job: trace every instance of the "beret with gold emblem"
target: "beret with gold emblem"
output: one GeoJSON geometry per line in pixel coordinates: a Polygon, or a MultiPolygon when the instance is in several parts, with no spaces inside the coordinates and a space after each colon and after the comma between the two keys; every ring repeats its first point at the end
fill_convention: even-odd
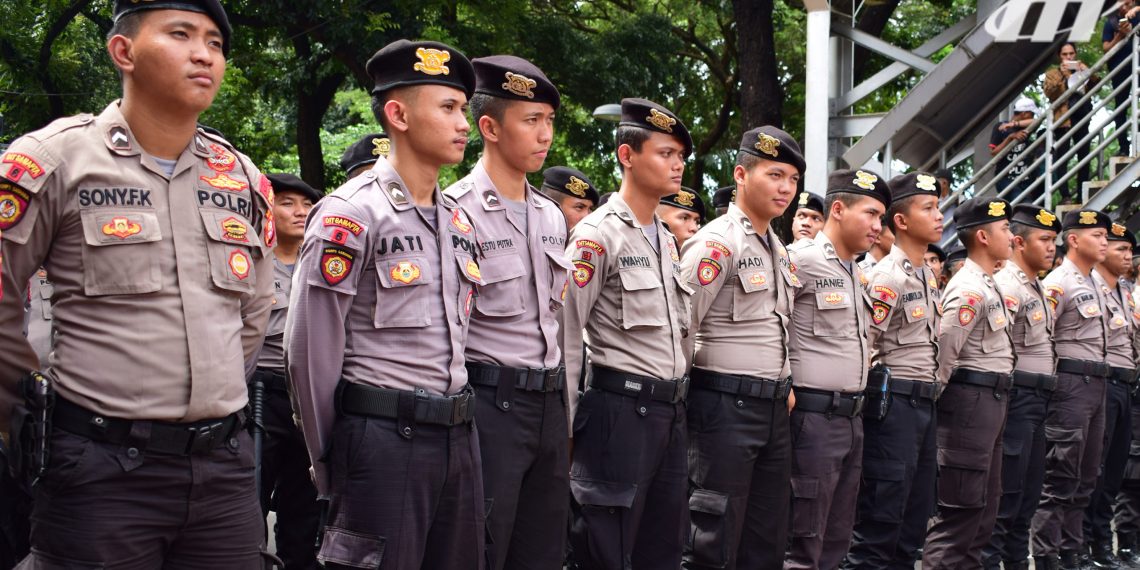
{"type": "Polygon", "coordinates": [[[1137,243],[1135,235],[1125,226],[1122,224],[1113,222],[1107,235],[1107,241],[1115,241],[1128,242],[1132,247],[1136,247],[1137,243]]]}
{"type": "Polygon", "coordinates": [[[472,60],[475,74],[475,92],[495,97],[518,100],[549,103],[557,110],[560,105],[560,96],[558,90],[540,69],[527,60],[511,55],[496,55],[472,60]]]}
{"type": "Polygon", "coordinates": [[[373,55],[366,64],[367,71],[374,81],[373,94],[399,87],[428,84],[444,85],[462,90],[469,99],[475,90],[475,74],[471,63],[461,52],[443,43],[427,41],[412,41],[401,39],[388,44],[373,55]]]}
{"type": "Polygon", "coordinates": [[[784,131],[774,126],[762,126],[748,131],[743,134],[739,150],[768,160],[789,164],[795,167],[802,174],[806,168],[806,163],[799,147],[794,138],[784,131]]]}
{"type": "Polygon", "coordinates": [[[600,197],[598,192],[590,180],[581,172],[573,168],[562,166],[557,166],[546,169],[543,173],[543,181],[541,189],[549,195],[550,191],[566,194],[576,198],[588,200],[597,205],[600,197]]]}
{"type": "Polygon", "coordinates": [[[927,172],[916,171],[892,178],[889,183],[893,200],[897,201],[914,195],[929,195],[937,198],[940,194],[940,188],[936,176],[927,172]]]}
{"type": "Polygon", "coordinates": [[[713,208],[727,208],[729,204],[735,201],[736,187],[735,185],[731,186],[728,186],[717,189],[713,196],[713,208]]]}
{"type": "Polygon", "coordinates": [[[682,186],[681,191],[677,193],[668,195],[659,200],[660,204],[666,205],[690,211],[697,213],[702,221],[705,219],[705,205],[699,193],[690,188],[682,186]]]}
{"type": "Polygon", "coordinates": [[[661,105],[645,99],[637,98],[626,98],[621,101],[621,118],[618,126],[642,128],[650,131],[663,133],[671,135],[678,139],[684,146],[684,153],[686,157],[692,152],[693,144],[691,136],[684,123],[673,113],[661,105]]]}
{"type": "Polygon", "coordinates": [[[832,172],[828,178],[826,195],[831,195],[837,193],[845,193],[860,194],[876,198],[887,207],[891,205],[892,198],[890,186],[880,176],[870,171],[862,169],[854,170],[843,169],[832,172]]]}
{"type": "Polygon", "coordinates": [[[1030,227],[1058,232],[1058,234],[1061,230],[1061,224],[1059,218],[1054,214],[1044,209],[1034,205],[1028,204],[1018,204],[1014,206],[1011,222],[1030,227]]]}
{"type": "Polygon", "coordinates": [[[366,135],[348,147],[340,159],[340,165],[343,171],[348,173],[362,166],[374,164],[380,157],[387,158],[391,150],[391,141],[384,132],[366,135]]]}
{"type": "Polygon", "coordinates": [[[824,205],[821,197],[813,193],[806,191],[802,191],[797,202],[797,210],[804,209],[815,211],[821,214],[824,212],[824,205]]]}
{"type": "Polygon", "coordinates": [[[117,22],[123,17],[129,14],[145,10],[177,10],[194,12],[207,15],[214,21],[223,37],[223,54],[228,56],[230,47],[232,28],[225,11],[219,0],[114,0],[113,19],[117,22]]]}
{"type": "Polygon", "coordinates": [[[964,201],[956,208],[954,215],[954,221],[959,231],[971,227],[998,221],[1011,219],[1013,212],[1012,205],[1004,199],[975,197],[964,201]]]}
{"type": "Polygon", "coordinates": [[[1101,228],[1106,230],[1110,230],[1113,222],[1109,216],[1101,211],[1088,209],[1081,209],[1079,210],[1072,210],[1066,213],[1062,221],[1062,231],[1077,229],[1101,228]]]}
{"type": "Polygon", "coordinates": [[[311,199],[314,203],[320,200],[324,195],[320,192],[295,175],[286,173],[272,173],[265,175],[272,185],[275,194],[288,191],[297,192],[311,199]]]}

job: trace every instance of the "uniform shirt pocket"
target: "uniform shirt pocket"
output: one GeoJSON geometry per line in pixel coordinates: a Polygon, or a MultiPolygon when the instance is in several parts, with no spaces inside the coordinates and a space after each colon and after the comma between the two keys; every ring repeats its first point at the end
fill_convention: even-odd
{"type": "MultiPolygon", "coordinates": [[[[524,262],[512,252],[512,254],[484,258],[478,263],[484,284],[478,288],[477,308],[480,313],[492,317],[507,317],[521,314],[525,311],[524,288],[526,286],[524,262]]],[[[462,262],[460,270],[466,271],[462,262]]]]}
{"type": "Polygon", "coordinates": [[[623,329],[630,329],[638,327],[660,327],[669,325],[668,318],[661,280],[652,269],[642,269],[638,268],[619,271],[622,288],[621,297],[622,323],[623,329]]]}
{"type": "Polygon", "coordinates": [[[424,257],[412,256],[405,258],[393,258],[375,261],[377,275],[377,292],[374,323],[374,328],[427,327],[430,323],[428,305],[431,300],[431,287],[425,286],[435,282],[437,278],[432,267],[424,257]]]}
{"type": "Polygon", "coordinates": [[[905,315],[905,324],[898,329],[897,340],[898,344],[903,345],[922,343],[930,341],[927,331],[926,323],[930,317],[930,311],[923,301],[903,305],[900,309],[905,315]]]}
{"type": "Polygon", "coordinates": [[[85,243],[82,253],[84,289],[85,294],[91,296],[152,293],[161,289],[160,257],[156,243],[162,239],[158,218],[153,209],[118,209],[112,210],[90,209],[80,211],[85,243]]]}
{"type": "Polygon", "coordinates": [[[734,287],[733,294],[733,321],[746,321],[762,319],[772,313],[775,307],[776,297],[775,284],[770,273],[764,269],[756,268],[741,270],[737,276],[740,283],[740,287],[734,287]]]}
{"type": "Polygon", "coordinates": [[[837,290],[823,290],[814,292],[817,311],[812,315],[814,335],[831,337],[840,336],[845,336],[847,330],[853,330],[853,320],[848,310],[852,305],[852,296],[850,292],[837,290]]]}
{"type": "Polygon", "coordinates": [[[210,273],[215,286],[223,290],[241,293],[252,293],[255,285],[253,254],[255,250],[260,253],[262,243],[251,223],[246,219],[231,212],[201,209],[200,213],[205,227],[209,242],[207,246],[209,257],[210,273]]]}
{"type": "Polygon", "coordinates": [[[544,249],[546,256],[550,263],[551,279],[551,288],[550,292],[551,310],[556,311],[560,309],[564,304],[568,289],[570,273],[574,268],[562,250],[558,250],[544,249]]]}
{"type": "Polygon", "coordinates": [[[1004,329],[1009,325],[1008,319],[1003,313],[998,310],[991,309],[987,311],[986,320],[986,326],[983,331],[982,344],[982,350],[986,353],[991,353],[1002,349],[1006,343],[1006,334],[1004,329]]]}

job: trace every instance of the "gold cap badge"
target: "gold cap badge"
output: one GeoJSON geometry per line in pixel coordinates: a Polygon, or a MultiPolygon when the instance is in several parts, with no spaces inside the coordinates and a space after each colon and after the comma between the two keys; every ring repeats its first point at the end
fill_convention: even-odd
{"type": "Polygon", "coordinates": [[[1044,225],[1048,226],[1052,226],[1057,219],[1056,215],[1053,214],[1041,208],[1036,216],[1037,221],[1044,225]]]}
{"type": "Polygon", "coordinates": [[[575,196],[584,197],[588,194],[585,192],[589,189],[589,184],[575,176],[571,176],[568,183],[564,187],[575,196]]]}
{"type": "Polygon", "coordinates": [[[801,194],[798,205],[801,207],[807,206],[810,198],[810,194],[806,191],[801,194]]]}
{"type": "Polygon", "coordinates": [[[754,144],[755,149],[774,158],[778,157],[779,154],[778,149],[781,143],[778,139],[765,133],[760,133],[758,136],[758,141],[754,144]]]}
{"type": "Polygon", "coordinates": [[[371,140],[374,146],[371,154],[374,156],[381,156],[386,157],[389,155],[391,148],[391,143],[389,138],[376,138],[371,140]]]}
{"type": "Polygon", "coordinates": [[[694,207],[694,194],[693,194],[683,190],[678,193],[676,200],[677,203],[683,206],[690,207],[694,207]]]}
{"type": "Polygon", "coordinates": [[[450,71],[448,67],[444,64],[451,59],[449,51],[430,48],[421,48],[416,49],[415,55],[421,60],[415,63],[413,67],[414,71],[419,71],[428,75],[449,75],[450,71]]]}
{"type": "Polygon", "coordinates": [[[1111,229],[1113,235],[1120,237],[1124,236],[1127,230],[1122,224],[1113,223],[1111,229]]]}
{"type": "Polygon", "coordinates": [[[508,81],[500,86],[505,90],[520,97],[534,98],[533,88],[537,86],[537,81],[522,75],[506,71],[505,76],[508,81]]]}
{"type": "Polygon", "coordinates": [[[936,187],[937,181],[935,177],[927,174],[919,174],[916,178],[916,187],[922,190],[929,191],[936,191],[936,187]]]}
{"type": "Polygon", "coordinates": [[[988,206],[988,210],[987,215],[994,217],[1003,217],[1007,214],[1005,212],[1006,202],[998,202],[990,202],[988,206]]]}
{"type": "Polygon", "coordinates": [[[857,170],[855,179],[853,181],[854,185],[865,190],[874,190],[874,184],[879,180],[876,175],[861,170],[857,170]]]}
{"type": "Polygon", "coordinates": [[[1079,223],[1085,225],[1093,225],[1097,223],[1097,217],[1095,212],[1089,211],[1081,211],[1079,214],[1079,223]]]}
{"type": "Polygon", "coordinates": [[[673,118],[655,109],[650,109],[650,114],[646,117],[646,121],[661,130],[669,133],[673,132],[672,127],[677,121],[673,118]]]}

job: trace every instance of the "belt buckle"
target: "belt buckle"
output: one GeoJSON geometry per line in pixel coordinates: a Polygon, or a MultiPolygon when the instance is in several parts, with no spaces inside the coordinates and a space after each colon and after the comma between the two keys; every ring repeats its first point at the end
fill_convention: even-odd
{"type": "Polygon", "coordinates": [[[186,447],[186,454],[193,454],[212,449],[214,441],[216,440],[224,426],[225,421],[216,421],[205,425],[187,428],[190,438],[186,447]]]}
{"type": "MultiPolygon", "coordinates": [[[[748,389],[746,392],[746,396],[754,398],[763,398],[768,382],[764,380],[741,380],[748,383],[748,389]]],[[[772,389],[772,399],[778,398],[779,384],[773,384],[772,389]]]]}
{"type": "Polygon", "coordinates": [[[676,379],[676,386],[673,401],[675,403],[686,399],[690,385],[690,379],[687,375],[680,378],[676,379]]]}
{"type": "Polygon", "coordinates": [[[462,392],[452,397],[451,414],[449,427],[458,425],[465,422],[470,405],[470,394],[466,392],[462,392]]]}

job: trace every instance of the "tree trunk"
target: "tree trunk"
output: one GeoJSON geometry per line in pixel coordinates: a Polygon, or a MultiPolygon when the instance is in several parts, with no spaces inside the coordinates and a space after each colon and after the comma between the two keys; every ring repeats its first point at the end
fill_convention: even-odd
{"type": "Polygon", "coordinates": [[[300,177],[310,185],[320,190],[325,190],[325,178],[323,154],[320,132],[323,119],[345,77],[342,72],[327,76],[316,82],[304,82],[299,85],[297,96],[297,144],[300,167],[300,177]]]}
{"type": "MultiPolygon", "coordinates": [[[[868,3],[860,15],[855,27],[859,30],[873,35],[877,37],[881,36],[893,13],[900,4],[900,0],[885,0],[877,3],[868,3]]],[[[857,46],[854,55],[854,75],[856,83],[868,77],[867,66],[874,53],[866,49],[857,46]]]]}
{"type": "Polygon", "coordinates": [[[764,125],[782,126],[782,111],[783,95],[778,76],[773,24],[773,0],[733,0],[733,9],[736,22],[738,54],[738,74],[740,78],[740,105],[742,113],[742,131],[764,125]]]}

